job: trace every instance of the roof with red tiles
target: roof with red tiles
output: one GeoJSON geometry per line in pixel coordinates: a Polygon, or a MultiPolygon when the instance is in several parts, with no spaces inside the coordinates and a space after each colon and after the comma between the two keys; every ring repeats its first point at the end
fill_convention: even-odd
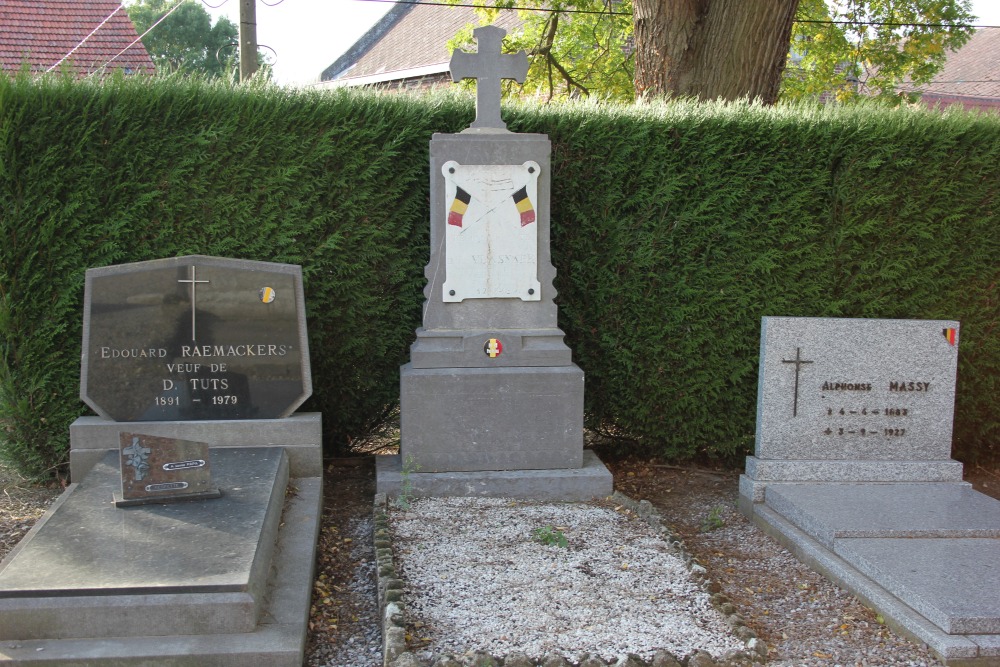
{"type": "MultiPolygon", "coordinates": [[[[337,85],[355,86],[396,81],[417,76],[424,76],[448,72],[451,53],[446,43],[467,25],[479,25],[480,21],[473,8],[451,5],[420,5],[397,3],[382,19],[337,60],[322,72],[321,81],[335,81],[337,85]]],[[[514,11],[502,11],[494,24],[511,32],[522,25],[514,11]]]]}
{"type": "Polygon", "coordinates": [[[969,108],[1000,108],[1000,28],[979,28],[964,46],[948,55],[944,68],[930,82],[916,86],[912,84],[902,85],[901,89],[909,91],[916,90],[922,92],[922,102],[933,104],[938,102],[944,105],[960,103],[969,108]]]}
{"type": "Polygon", "coordinates": [[[107,65],[106,71],[116,70],[150,74],[155,72],[153,61],[140,41],[131,46],[138,37],[136,30],[119,0],[1,0],[0,5],[0,69],[7,72],[16,72],[26,65],[35,73],[68,67],[79,75],[90,74],[107,65]]]}

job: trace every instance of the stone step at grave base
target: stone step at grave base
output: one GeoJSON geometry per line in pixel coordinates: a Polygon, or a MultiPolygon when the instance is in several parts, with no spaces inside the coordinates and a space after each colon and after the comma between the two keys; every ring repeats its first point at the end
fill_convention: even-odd
{"type": "Polygon", "coordinates": [[[278,419],[268,419],[130,422],[126,425],[97,416],[81,416],[70,425],[70,471],[72,481],[80,481],[93,466],[105,456],[106,452],[119,447],[119,431],[130,431],[147,435],[176,438],[208,443],[212,448],[223,447],[280,446],[289,457],[290,477],[322,477],[322,421],[320,413],[300,413],[278,419]]]}
{"type": "Polygon", "coordinates": [[[846,484],[768,484],[764,502],[751,506],[753,521],[791,550],[801,560],[877,609],[894,629],[927,644],[948,665],[1000,666],[1000,541],[1000,502],[973,490],[967,483],[846,484]]]}
{"type": "Polygon", "coordinates": [[[593,451],[584,450],[582,467],[568,469],[478,471],[427,473],[416,471],[404,471],[400,455],[376,457],[376,474],[377,492],[396,498],[403,492],[412,497],[503,497],[557,501],[583,501],[610,496],[613,491],[613,479],[611,473],[593,451]]]}
{"type": "Polygon", "coordinates": [[[213,478],[224,493],[219,499],[116,509],[111,499],[119,483],[116,452],[100,462],[81,482],[71,486],[0,567],[0,664],[49,665],[290,665],[302,665],[322,496],[321,477],[288,479],[288,457],[280,447],[212,449],[213,478]]]}
{"type": "Polygon", "coordinates": [[[962,463],[951,459],[939,460],[898,460],[790,459],[770,460],[748,455],[746,462],[746,474],[740,476],[740,501],[763,502],[765,490],[771,484],[800,482],[807,483],[890,483],[961,482],[963,473],[962,463]]]}

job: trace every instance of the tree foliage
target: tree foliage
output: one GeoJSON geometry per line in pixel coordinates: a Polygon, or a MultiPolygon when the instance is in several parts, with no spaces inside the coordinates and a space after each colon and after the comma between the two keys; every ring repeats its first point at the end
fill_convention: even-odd
{"type": "MultiPolygon", "coordinates": [[[[515,52],[524,49],[529,55],[529,74],[519,92],[543,101],[570,99],[593,96],[603,100],[631,101],[634,97],[634,75],[635,63],[631,22],[632,0],[622,0],[609,5],[605,0],[557,0],[543,5],[553,11],[516,10],[524,25],[523,30],[513,31],[504,39],[504,49],[515,52]]],[[[502,8],[511,6],[511,2],[507,0],[490,8],[476,9],[481,25],[493,23],[502,8]]],[[[472,26],[468,26],[449,42],[449,48],[472,49],[472,26]]]]}
{"type": "MultiPolygon", "coordinates": [[[[141,39],[161,74],[178,73],[191,74],[198,73],[213,77],[223,76],[238,66],[238,27],[226,17],[221,17],[212,26],[211,17],[199,1],[184,0],[180,7],[141,39]]],[[[135,0],[125,8],[140,35],[150,28],[176,4],[173,0],[135,0]]]]}
{"type": "MultiPolygon", "coordinates": [[[[759,97],[766,102],[831,94],[842,101],[861,95],[892,95],[901,81],[928,82],[943,65],[948,52],[962,46],[972,35],[968,24],[974,20],[969,0],[782,0],[780,12],[773,0],[634,0],[609,0],[519,0],[524,28],[504,41],[510,50],[525,49],[532,60],[523,92],[543,100],[590,96],[602,99],[632,100],[637,96],[693,96],[701,99],[759,97]]],[[[491,8],[477,10],[482,24],[493,21],[499,9],[513,6],[512,0],[495,0],[491,8]]],[[[450,44],[465,49],[471,42],[471,26],[450,44]]]]}
{"type": "Polygon", "coordinates": [[[956,50],[966,43],[973,33],[967,25],[975,20],[969,0],[800,0],[798,18],[794,28],[788,71],[782,82],[782,97],[795,99],[830,94],[843,101],[860,95],[895,97],[897,84],[903,81],[926,84],[943,66],[949,51],[956,50]]]}

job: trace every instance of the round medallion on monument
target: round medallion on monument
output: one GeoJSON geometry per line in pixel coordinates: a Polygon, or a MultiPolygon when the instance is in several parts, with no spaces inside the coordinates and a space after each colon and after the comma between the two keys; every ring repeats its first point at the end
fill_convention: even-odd
{"type": "Polygon", "coordinates": [[[503,346],[500,340],[496,338],[489,338],[484,345],[484,353],[492,359],[501,355],[503,350],[503,346]]]}

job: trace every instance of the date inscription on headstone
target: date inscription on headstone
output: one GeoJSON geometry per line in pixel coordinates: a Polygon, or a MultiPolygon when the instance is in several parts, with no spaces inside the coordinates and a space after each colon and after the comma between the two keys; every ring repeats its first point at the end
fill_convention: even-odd
{"type": "Polygon", "coordinates": [[[196,256],[190,256],[87,270],[81,376],[81,398],[101,416],[118,421],[140,421],[279,418],[288,416],[312,393],[300,266],[196,256]]]}

